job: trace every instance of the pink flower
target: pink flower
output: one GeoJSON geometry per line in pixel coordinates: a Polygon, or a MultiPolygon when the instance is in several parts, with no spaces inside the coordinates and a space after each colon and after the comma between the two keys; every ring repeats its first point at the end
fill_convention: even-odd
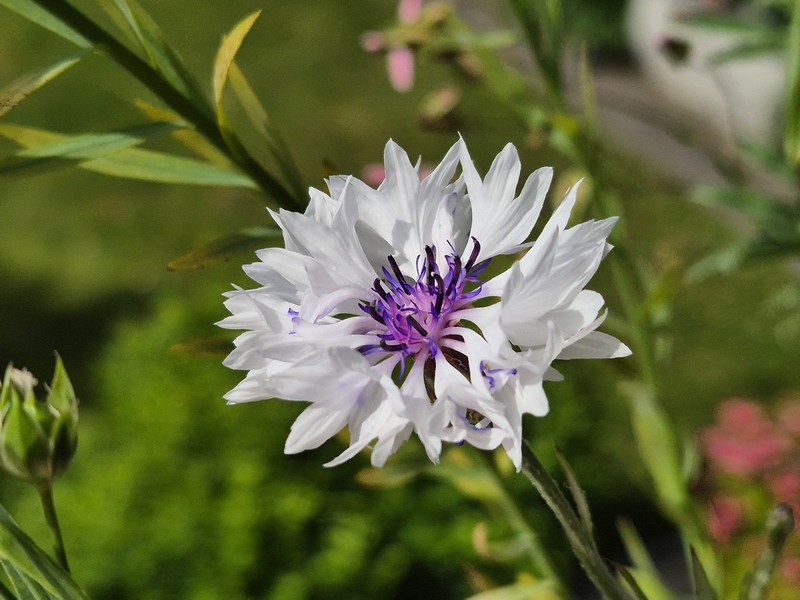
{"type": "Polygon", "coordinates": [[[757,475],[779,464],[784,454],[791,446],[791,439],[770,420],[766,416],[762,408],[753,402],[739,399],[724,401],[717,410],[718,424],[706,431],[703,437],[706,453],[710,461],[723,471],[739,475],[757,475]]]}
{"type": "MultiPolygon", "coordinates": [[[[398,42],[390,41],[384,33],[376,31],[368,31],[361,37],[361,46],[367,52],[374,53],[387,51],[387,71],[389,82],[396,91],[404,93],[410,90],[413,85],[415,73],[414,64],[414,53],[407,44],[398,42]]],[[[422,7],[422,0],[400,0],[397,10],[398,19],[402,25],[410,25],[419,19],[422,7]]]]}
{"type": "Polygon", "coordinates": [[[721,544],[729,542],[733,536],[738,530],[742,524],[743,520],[743,511],[741,505],[735,498],[727,497],[720,497],[712,501],[709,511],[707,524],[711,537],[717,542],[721,544]]]}

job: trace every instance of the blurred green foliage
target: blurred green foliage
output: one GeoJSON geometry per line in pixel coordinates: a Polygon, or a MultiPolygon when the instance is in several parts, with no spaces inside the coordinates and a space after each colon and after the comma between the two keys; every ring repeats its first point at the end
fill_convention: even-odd
{"type": "MultiPolygon", "coordinates": [[[[221,398],[239,379],[214,356],[192,356],[170,351],[175,344],[218,334],[212,324],[224,316],[220,295],[233,283],[249,285],[238,265],[255,259],[245,253],[207,271],[168,273],[165,264],[198,246],[234,231],[268,223],[263,198],[247,190],[178,187],[114,179],[70,169],[35,178],[3,179],[0,211],[0,364],[11,360],[40,374],[49,373],[53,348],[61,351],[81,400],[81,444],[73,469],[55,490],[75,576],[94,598],[276,598],[465,597],[473,569],[499,582],[510,581],[523,564],[520,558],[499,562],[478,557],[471,541],[475,524],[497,517],[444,482],[427,476],[388,490],[360,486],[353,478],[367,463],[364,456],[332,471],[319,466],[341,450],[332,444],[300,456],[283,456],[283,442],[300,406],[279,401],[227,407],[221,398]]],[[[237,59],[293,150],[308,184],[320,187],[327,159],[338,172],[359,174],[366,164],[380,161],[382,145],[391,136],[410,151],[437,161],[455,134],[419,131],[415,109],[428,90],[449,76],[442,65],[424,65],[413,91],[404,97],[391,91],[381,61],[362,52],[357,42],[362,31],[382,27],[394,17],[394,1],[206,2],[143,3],[208,88],[213,53],[223,32],[251,10],[265,10],[237,59]]],[[[785,283],[779,264],[759,264],[744,272],[682,290],[665,327],[674,339],[662,402],[686,433],[708,419],[715,400],[743,392],[769,398],[800,384],[790,343],[774,337],[775,318],[764,312],[763,299],[785,283]]],[[[561,364],[567,381],[549,386],[551,415],[526,422],[527,436],[551,468],[555,463],[551,442],[561,445],[589,496],[601,537],[611,537],[615,517],[623,510],[644,530],[660,525],[646,501],[627,414],[615,384],[629,374],[625,362],[618,365],[577,363],[561,364]]],[[[613,187],[621,190],[636,259],[663,269],[690,263],[734,237],[707,209],[687,205],[679,190],[669,188],[632,162],[611,155],[613,187]]],[[[143,121],[130,99],[154,99],[101,56],[91,55],[17,108],[8,120],[70,133],[121,128],[143,121]]],[[[511,115],[492,106],[490,94],[471,87],[459,108],[462,130],[481,169],[507,140],[526,147],[511,115]]],[[[0,82],[68,54],[68,44],[4,11],[0,44],[0,82]]],[[[570,30],[588,34],[603,48],[622,48],[620,1],[594,26],[602,4],[575,2],[566,13],[570,30]]],[[[21,487],[10,484],[0,489],[0,499],[38,540],[48,539],[36,506],[21,487]]],[[[525,514],[546,543],[561,538],[526,481],[505,476],[503,482],[519,498],[530,498],[525,514]]],[[[522,149],[525,171],[554,160],[550,154],[522,149]]],[[[391,461],[418,463],[421,449],[412,442],[391,461]]],[[[618,307],[603,271],[597,281],[614,313],[618,307]]],[[[510,535],[502,521],[491,522],[492,537],[510,535]]],[[[91,0],[75,3],[100,17],[91,0]]],[[[152,144],[153,149],[172,149],[167,140],[152,144]]]]}

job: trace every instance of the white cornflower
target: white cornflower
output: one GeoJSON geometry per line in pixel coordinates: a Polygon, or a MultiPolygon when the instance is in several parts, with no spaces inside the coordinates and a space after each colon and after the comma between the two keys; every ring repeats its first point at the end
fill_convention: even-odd
{"type": "Polygon", "coordinates": [[[423,181],[403,150],[390,140],[385,149],[385,180],[376,191],[354,177],[334,177],[327,180],[330,195],[312,188],[305,215],[283,210],[271,214],[284,233],[285,247],[258,251],[259,262],[244,267],[247,274],[263,287],[228,292],[226,304],[232,315],[218,324],[224,328],[249,330],[239,336],[225,366],[249,371],[245,379],[225,396],[230,404],[274,398],[311,402],[294,423],[284,449],[289,454],[317,447],[347,426],[351,446],[326,466],[338,465],[374,442],[371,460],[378,467],[415,431],[431,460],[437,463],[443,442],[468,443],[485,450],[503,446],[518,469],[521,462],[522,414],[545,415],[549,407],[541,382],[560,377],[550,366],[554,359],[621,357],[631,353],[617,338],[595,331],[604,319],[602,296],[584,288],[610,247],[606,241],[616,218],[566,227],[577,189],[570,190],[533,243],[525,243],[539,215],[553,174],[549,167],[534,171],[515,198],[520,169],[517,151],[511,143],[497,156],[484,180],[480,178],[461,139],[423,181]],[[484,278],[485,269],[495,256],[525,252],[510,269],[492,278],[484,278]]]}

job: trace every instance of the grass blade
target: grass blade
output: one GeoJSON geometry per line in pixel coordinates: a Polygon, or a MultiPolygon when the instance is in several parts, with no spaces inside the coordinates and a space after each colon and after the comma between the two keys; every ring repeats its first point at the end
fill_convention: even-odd
{"type": "Polygon", "coordinates": [[[14,80],[0,91],[0,117],[4,116],[31,94],[74,65],[86,54],[86,50],[80,50],[48,66],[26,74],[14,80]]]}
{"type": "Polygon", "coordinates": [[[198,103],[204,103],[204,95],[194,78],[189,72],[175,50],[168,44],[160,28],[152,18],[135,0],[112,0],[115,6],[136,41],[146,56],[149,64],[158,72],[177,90],[186,97],[198,103]]]}
{"type": "Polygon", "coordinates": [[[556,445],[555,450],[557,459],[567,479],[567,483],[576,506],[577,512],[582,524],[585,529],[592,544],[596,548],[594,537],[594,528],[589,506],[588,501],[583,490],[580,486],[576,476],[560,448],[556,445]]]}
{"type": "Polygon", "coordinates": [[[238,253],[245,251],[251,251],[263,247],[266,240],[278,238],[283,234],[279,229],[272,227],[264,227],[245,230],[225,236],[209,243],[170,262],[166,267],[172,271],[205,268],[228,260],[238,253]]]}
{"type": "MultiPolygon", "coordinates": [[[[247,176],[240,173],[220,168],[203,162],[166,153],[134,148],[125,148],[99,158],[91,157],[83,158],[79,156],[52,158],[54,166],[75,166],[96,172],[119,177],[169,183],[210,186],[230,186],[257,189],[257,184],[247,176]]],[[[70,136],[33,128],[16,125],[0,124],[0,134],[31,150],[43,144],[53,144],[67,140],[70,136]]]]}
{"type": "Polygon", "coordinates": [[[93,44],[86,38],[71,27],[31,0],[0,0],[0,6],[3,6],[36,24],[52,32],[82,48],[90,48],[93,44]]]}
{"type": "Polygon", "coordinates": [[[4,508],[0,504],[0,559],[5,564],[11,563],[14,569],[20,574],[40,585],[46,592],[56,598],[67,600],[75,599],[80,600],[88,598],[85,594],[64,570],[60,567],[23,532],[4,508]]]}

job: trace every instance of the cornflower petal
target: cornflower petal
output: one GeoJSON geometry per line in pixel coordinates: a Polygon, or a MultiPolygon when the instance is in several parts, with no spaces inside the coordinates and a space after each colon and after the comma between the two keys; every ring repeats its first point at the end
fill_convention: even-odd
{"type": "Polygon", "coordinates": [[[521,166],[515,147],[506,145],[483,180],[475,169],[463,140],[459,139],[432,172],[420,181],[420,161],[413,165],[404,150],[390,140],[384,151],[384,180],[376,190],[352,177],[329,177],[329,194],[312,189],[306,213],[270,212],[284,233],[285,247],[258,251],[259,261],[244,269],[261,287],[227,292],[225,305],[232,314],[218,324],[225,329],[244,329],[224,365],[249,372],[243,381],[225,396],[230,404],[272,398],[310,403],[293,424],[284,449],[291,454],[318,447],[346,427],[351,444],[325,466],[339,465],[372,445],[372,465],[380,466],[415,432],[430,459],[438,463],[444,443],[469,444],[482,449],[504,448],[518,469],[521,465],[522,415],[544,416],[549,410],[543,382],[562,378],[552,365],[555,359],[621,357],[631,353],[620,341],[597,330],[605,318],[603,298],[585,287],[611,246],[606,242],[615,218],[567,226],[577,189],[570,190],[534,241],[526,242],[541,212],[553,172],[547,167],[534,172],[516,195],[521,166]],[[498,254],[524,253],[508,270],[485,281],[483,271],[498,254]]]}

